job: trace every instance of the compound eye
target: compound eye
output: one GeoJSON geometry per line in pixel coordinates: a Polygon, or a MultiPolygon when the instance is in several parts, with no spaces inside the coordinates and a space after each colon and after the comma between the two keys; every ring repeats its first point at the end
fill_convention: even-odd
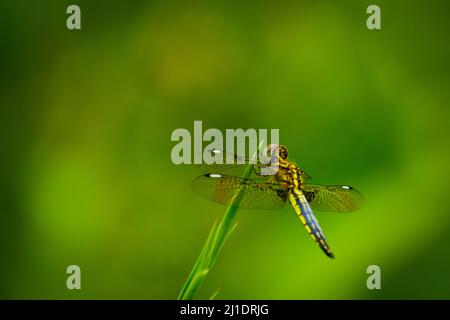
{"type": "Polygon", "coordinates": [[[288,153],[287,149],[283,146],[280,146],[279,150],[279,154],[282,159],[287,159],[288,157],[288,153]]]}

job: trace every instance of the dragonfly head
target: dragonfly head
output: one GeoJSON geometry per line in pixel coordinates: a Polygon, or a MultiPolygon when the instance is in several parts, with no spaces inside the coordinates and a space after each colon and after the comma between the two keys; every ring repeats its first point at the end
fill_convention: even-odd
{"type": "Polygon", "coordinates": [[[280,145],[279,148],[279,155],[281,159],[286,160],[288,157],[288,153],[287,149],[284,145],[280,145]]]}
{"type": "Polygon", "coordinates": [[[282,160],[286,160],[288,157],[288,153],[287,149],[284,145],[270,144],[268,147],[268,155],[271,157],[275,156],[277,151],[278,151],[278,157],[282,159],[282,160]]]}

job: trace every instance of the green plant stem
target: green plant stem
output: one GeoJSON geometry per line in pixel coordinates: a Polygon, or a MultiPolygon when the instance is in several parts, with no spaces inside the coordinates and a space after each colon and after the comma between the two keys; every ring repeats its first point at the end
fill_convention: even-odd
{"type": "MultiPolygon", "coordinates": [[[[215,222],[196,262],[191,272],[187,278],[178,296],[178,300],[188,300],[193,299],[204,280],[206,276],[213,266],[217,258],[224,243],[227,238],[235,228],[237,224],[233,222],[235,218],[239,204],[241,200],[242,188],[236,194],[228,206],[226,211],[219,223],[215,222]]],[[[248,178],[252,170],[252,166],[250,163],[246,168],[242,177],[244,178],[248,178]]]]}
{"type": "Polygon", "coordinates": [[[215,222],[201,252],[178,297],[179,300],[186,300],[193,299],[204,279],[213,266],[228,235],[233,231],[237,224],[233,224],[237,212],[236,197],[235,197],[232,203],[228,207],[219,224],[215,222]]]}

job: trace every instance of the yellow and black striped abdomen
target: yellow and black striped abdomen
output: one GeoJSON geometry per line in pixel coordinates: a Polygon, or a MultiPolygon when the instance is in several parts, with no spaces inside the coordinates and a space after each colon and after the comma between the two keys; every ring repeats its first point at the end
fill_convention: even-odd
{"type": "Polygon", "coordinates": [[[330,247],[327,242],[325,237],[315,216],[306,198],[301,190],[297,188],[293,188],[289,193],[289,200],[293,208],[304,226],[313,239],[329,258],[334,258],[334,254],[332,252],[330,247]]]}

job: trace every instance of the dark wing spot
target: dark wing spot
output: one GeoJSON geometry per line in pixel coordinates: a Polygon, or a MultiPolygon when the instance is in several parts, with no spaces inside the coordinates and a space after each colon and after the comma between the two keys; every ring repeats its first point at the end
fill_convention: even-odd
{"type": "Polygon", "coordinates": [[[288,190],[283,190],[279,189],[278,191],[277,189],[277,195],[282,199],[284,200],[282,201],[286,201],[288,197],[288,190]]]}
{"type": "Polygon", "coordinates": [[[312,202],[315,198],[316,196],[314,192],[308,192],[304,191],[305,198],[306,198],[308,202],[312,202]]]}

